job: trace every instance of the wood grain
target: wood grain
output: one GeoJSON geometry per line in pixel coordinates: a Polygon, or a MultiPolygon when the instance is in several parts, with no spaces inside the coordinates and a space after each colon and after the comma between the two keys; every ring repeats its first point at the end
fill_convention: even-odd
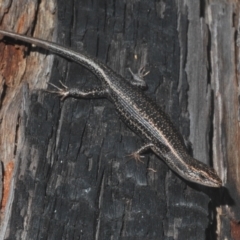
{"type": "Polygon", "coordinates": [[[1,114],[0,137],[1,160],[4,174],[10,162],[14,163],[13,175],[8,187],[9,195],[2,213],[0,239],[229,239],[237,234],[236,225],[239,221],[239,186],[238,182],[239,136],[238,38],[239,20],[239,7],[237,2],[231,1],[162,1],[72,1],[41,1],[40,6],[38,2],[21,0],[2,5],[0,11],[1,28],[57,42],[77,50],[83,48],[90,54],[98,58],[126,78],[131,78],[128,67],[136,71],[145,64],[150,73],[145,78],[149,87],[146,93],[155,100],[170,116],[185,138],[194,157],[214,167],[222,178],[226,187],[213,190],[187,182],[177,176],[158,158],[151,151],[145,155],[144,164],[137,164],[127,156],[143,145],[142,140],[123,124],[116,113],[111,103],[104,99],[94,100],[67,99],[63,103],[55,96],[45,91],[48,82],[58,85],[60,79],[67,85],[81,88],[99,85],[99,81],[92,74],[82,67],[38,48],[7,39],[0,43],[0,72],[1,114]]]}

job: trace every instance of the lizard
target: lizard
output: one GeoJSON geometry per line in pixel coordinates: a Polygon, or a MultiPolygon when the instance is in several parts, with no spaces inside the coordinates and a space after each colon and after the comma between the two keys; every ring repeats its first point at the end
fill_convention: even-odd
{"type": "Polygon", "coordinates": [[[184,142],[183,138],[178,130],[171,121],[170,117],[162,110],[160,106],[144,93],[142,88],[145,88],[146,84],[142,77],[145,75],[141,69],[139,77],[129,70],[133,77],[132,83],[114,71],[109,67],[94,57],[90,56],[82,50],[77,52],[71,49],[52,42],[36,38],[26,36],[12,32],[0,30],[1,35],[32,44],[47,50],[79,64],[83,66],[95,75],[102,83],[101,87],[85,90],[81,90],[77,88],[67,88],[64,84],[62,88],[57,88],[54,92],[61,96],[63,100],[65,97],[86,98],[107,98],[113,103],[117,111],[127,126],[144,139],[145,144],[132,154],[136,157],[140,159],[141,154],[150,149],[158,156],[176,173],[188,181],[197,183],[205,186],[218,188],[222,186],[222,182],[214,169],[194,158],[189,154],[184,142]]]}

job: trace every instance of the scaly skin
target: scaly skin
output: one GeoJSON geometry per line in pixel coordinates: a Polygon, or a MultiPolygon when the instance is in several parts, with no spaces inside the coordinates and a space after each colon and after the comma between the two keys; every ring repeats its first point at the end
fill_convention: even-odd
{"type": "Polygon", "coordinates": [[[82,51],[77,52],[54,43],[9,32],[0,30],[0,34],[9,37],[41,47],[80,64],[88,69],[101,80],[103,87],[96,89],[92,89],[88,91],[82,91],[78,89],[60,89],[56,92],[64,97],[71,96],[86,98],[103,97],[107,97],[115,105],[116,109],[125,123],[146,141],[146,147],[141,148],[136,155],[140,155],[145,150],[149,148],[167,163],[170,168],[185,179],[203,185],[211,187],[220,187],[223,183],[214,170],[205,164],[191,157],[188,153],[182,137],[177,129],[173,125],[168,115],[153,101],[142,92],[140,88],[134,86],[128,81],[95,58],[90,56],[82,51]]]}

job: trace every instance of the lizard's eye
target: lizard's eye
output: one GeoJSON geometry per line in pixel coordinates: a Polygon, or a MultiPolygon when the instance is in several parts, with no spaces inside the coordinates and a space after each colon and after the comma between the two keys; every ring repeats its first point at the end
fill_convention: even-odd
{"type": "Polygon", "coordinates": [[[199,173],[199,175],[200,179],[204,180],[205,178],[205,176],[203,174],[199,173]]]}

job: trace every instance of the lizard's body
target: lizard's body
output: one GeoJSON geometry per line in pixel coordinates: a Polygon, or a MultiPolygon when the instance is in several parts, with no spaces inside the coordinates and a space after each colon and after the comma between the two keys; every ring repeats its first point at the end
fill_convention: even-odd
{"type": "Polygon", "coordinates": [[[76,89],[62,90],[58,93],[64,96],[70,96],[90,98],[95,97],[107,97],[115,106],[124,122],[145,140],[147,144],[137,151],[137,154],[141,154],[145,150],[150,148],[167,163],[170,168],[186,179],[204,185],[214,187],[220,187],[222,183],[216,172],[205,164],[191,157],[188,153],[182,137],[177,129],[173,125],[168,115],[165,114],[157,104],[143,93],[141,89],[135,86],[101,62],[83,52],[76,52],[54,43],[9,32],[0,30],[0,34],[10,37],[42,47],[82,65],[88,69],[98,77],[102,82],[102,88],[92,89],[87,92],[76,89]]]}

